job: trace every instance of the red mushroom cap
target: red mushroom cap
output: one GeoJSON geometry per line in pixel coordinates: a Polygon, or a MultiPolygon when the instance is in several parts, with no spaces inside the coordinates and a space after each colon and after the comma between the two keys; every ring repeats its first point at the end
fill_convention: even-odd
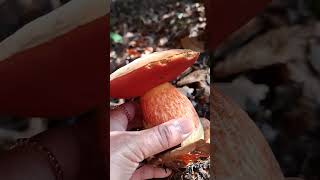
{"type": "Polygon", "coordinates": [[[165,51],[153,53],[149,55],[144,56],[138,59],[119,69],[110,75],[110,96],[114,98],[131,98],[141,96],[149,90],[163,83],[173,80],[195,62],[199,56],[200,53],[190,50],[174,49],[165,51]]]}

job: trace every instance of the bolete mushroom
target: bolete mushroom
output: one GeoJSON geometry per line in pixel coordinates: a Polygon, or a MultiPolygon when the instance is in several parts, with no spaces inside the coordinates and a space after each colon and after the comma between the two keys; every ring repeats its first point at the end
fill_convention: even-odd
{"type": "Polygon", "coordinates": [[[181,147],[185,147],[194,143],[204,138],[204,133],[203,128],[197,113],[189,99],[172,85],[168,82],[173,80],[195,62],[199,58],[199,53],[191,50],[174,49],[165,51],[153,53],[140,58],[117,70],[110,75],[110,96],[114,98],[129,98],[140,97],[140,101],[143,117],[143,122],[144,128],[150,128],[159,125],[172,119],[184,117],[189,119],[194,122],[194,131],[186,140],[182,142],[181,147]]]}
{"type": "Polygon", "coordinates": [[[11,115],[25,117],[55,117],[57,118],[72,117],[88,111],[100,104],[104,104],[106,99],[105,94],[107,88],[104,84],[105,72],[107,71],[106,66],[105,57],[108,52],[108,31],[109,19],[108,15],[110,0],[77,0],[75,1],[70,1],[62,6],[28,23],[0,42],[0,83],[2,87],[0,90],[0,114],[11,115]]]}
{"type": "Polygon", "coordinates": [[[213,159],[213,168],[211,168],[212,174],[216,179],[241,180],[284,180],[284,177],[277,161],[273,153],[266,140],[259,129],[244,111],[229,98],[225,96],[213,86],[211,88],[211,98],[210,117],[213,123],[211,124],[212,136],[214,136],[215,140],[212,144],[212,149],[214,154],[213,159]]]}

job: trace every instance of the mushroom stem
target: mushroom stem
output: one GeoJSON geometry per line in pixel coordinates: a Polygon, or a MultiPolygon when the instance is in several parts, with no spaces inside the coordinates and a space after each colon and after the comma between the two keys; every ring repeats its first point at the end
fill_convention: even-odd
{"type": "Polygon", "coordinates": [[[144,128],[151,128],[173,119],[180,118],[186,118],[191,120],[189,121],[193,121],[194,129],[193,133],[184,141],[182,142],[181,146],[185,146],[204,138],[204,133],[202,125],[200,121],[197,113],[189,99],[183,94],[174,87],[174,86],[167,82],[160,85],[146,92],[140,99],[142,111],[144,119],[144,128]]]}

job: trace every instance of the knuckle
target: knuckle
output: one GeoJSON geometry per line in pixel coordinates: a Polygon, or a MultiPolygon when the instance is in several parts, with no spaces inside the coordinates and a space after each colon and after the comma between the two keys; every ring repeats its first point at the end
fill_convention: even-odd
{"type": "Polygon", "coordinates": [[[158,126],[157,131],[158,129],[158,138],[157,138],[159,142],[159,143],[163,149],[168,149],[170,146],[170,137],[172,137],[172,133],[173,134],[171,129],[167,126],[158,126]]]}

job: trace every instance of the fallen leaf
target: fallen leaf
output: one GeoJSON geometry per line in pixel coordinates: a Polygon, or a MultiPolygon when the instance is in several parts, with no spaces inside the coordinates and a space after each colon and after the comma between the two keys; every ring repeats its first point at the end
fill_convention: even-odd
{"type": "Polygon", "coordinates": [[[203,89],[202,96],[203,97],[205,98],[205,102],[209,102],[210,94],[210,85],[207,83],[203,81],[199,82],[199,85],[200,89],[203,89]]]}
{"type": "Polygon", "coordinates": [[[292,62],[287,65],[289,73],[289,78],[293,81],[302,85],[303,91],[303,95],[308,98],[312,99],[319,103],[320,103],[320,98],[319,94],[320,90],[320,79],[316,76],[313,74],[308,65],[306,60],[302,60],[298,61],[292,62]]]}
{"type": "Polygon", "coordinates": [[[182,39],[181,40],[181,44],[184,49],[189,49],[200,52],[204,52],[205,46],[204,47],[204,42],[200,41],[199,41],[197,37],[186,37],[182,39]]]}
{"type": "Polygon", "coordinates": [[[207,78],[207,74],[209,74],[208,69],[204,70],[197,70],[184,77],[177,82],[177,85],[180,86],[188,85],[196,82],[206,82],[207,78]]]}
{"type": "Polygon", "coordinates": [[[214,74],[216,78],[220,78],[254,69],[260,69],[271,65],[278,64],[286,63],[293,60],[302,59],[306,58],[306,50],[308,39],[311,35],[311,29],[307,27],[299,26],[295,26],[291,27],[284,27],[270,31],[265,34],[258,37],[245,46],[234,52],[228,55],[224,60],[217,64],[214,70],[214,74]]]}

